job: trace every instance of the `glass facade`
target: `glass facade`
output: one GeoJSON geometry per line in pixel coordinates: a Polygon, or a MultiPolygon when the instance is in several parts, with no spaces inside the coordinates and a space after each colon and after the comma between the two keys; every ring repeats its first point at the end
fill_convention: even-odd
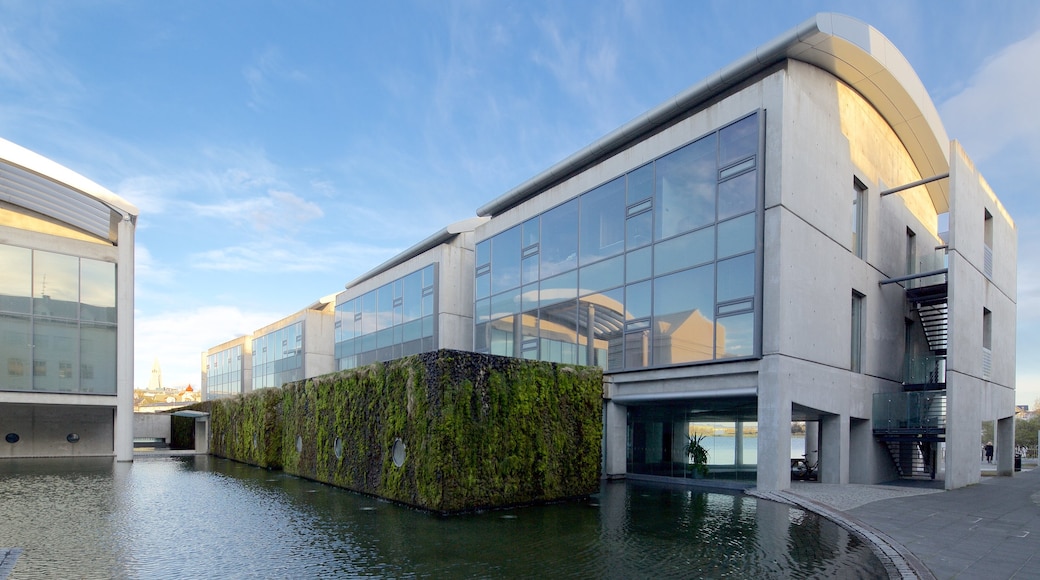
{"type": "Polygon", "coordinates": [[[382,361],[387,361],[414,354],[431,351],[437,348],[435,337],[436,301],[435,285],[436,267],[432,264],[336,306],[335,337],[335,355],[339,371],[382,361]]]}
{"type": "Polygon", "coordinates": [[[253,339],[252,345],[253,359],[253,372],[252,381],[254,390],[264,388],[279,387],[288,382],[304,379],[303,358],[304,349],[303,338],[303,322],[301,321],[253,339]]]}
{"type": "Polygon", "coordinates": [[[0,245],[0,324],[0,384],[2,390],[116,394],[116,267],[114,263],[7,245],[0,245]]]}
{"type": "Polygon", "coordinates": [[[757,330],[759,274],[760,154],[762,138],[760,114],[751,114],[476,245],[474,347],[477,352],[595,366],[615,371],[758,356],[757,330]]]}
{"type": "Polygon", "coordinates": [[[242,344],[207,356],[206,371],[206,395],[208,399],[232,396],[242,393],[242,344]]]}

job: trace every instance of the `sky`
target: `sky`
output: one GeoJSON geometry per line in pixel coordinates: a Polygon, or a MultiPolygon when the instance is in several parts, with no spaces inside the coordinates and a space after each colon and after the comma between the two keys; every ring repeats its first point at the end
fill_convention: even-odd
{"type": "Polygon", "coordinates": [[[474,216],[477,208],[821,11],[845,13],[876,27],[904,53],[930,93],[950,137],[959,140],[1015,220],[1019,233],[1017,403],[1032,405],[1040,396],[1040,228],[1040,199],[1031,191],[1040,151],[1040,73],[1040,3],[1032,1],[708,1],[509,1],[185,0],[161,2],[125,0],[0,0],[0,137],[42,154],[106,187],[140,208],[136,240],[135,387],[144,388],[158,359],[165,386],[200,385],[201,352],[297,312],[450,223],[474,216]]]}

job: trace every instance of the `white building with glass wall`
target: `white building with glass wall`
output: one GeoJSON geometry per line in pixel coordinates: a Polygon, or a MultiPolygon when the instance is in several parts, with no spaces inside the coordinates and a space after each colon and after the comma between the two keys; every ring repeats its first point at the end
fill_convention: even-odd
{"type": "Polygon", "coordinates": [[[134,237],[138,208],[101,186],[45,158],[9,142],[0,139],[0,367],[0,457],[85,456],[113,456],[120,461],[133,460],[133,371],[134,237]]]}
{"type": "Polygon", "coordinates": [[[880,32],[848,17],[822,13],[477,210],[491,220],[476,229],[474,347],[478,352],[600,366],[605,370],[605,472],[607,476],[694,478],[687,447],[692,436],[703,435],[709,454],[710,478],[753,481],[763,490],[789,487],[793,455],[804,455],[822,482],[873,483],[901,477],[943,478],[948,488],[979,481],[979,432],[983,421],[996,421],[1000,470],[1011,473],[1014,397],[1016,236],[1013,222],[956,142],[951,142],[924,87],[903,56],[880,32]],[[800,446],[792,443],[792,422],[806,422],[807,436],[800,446]]]}
{"type": "MultiPolygon", "coordinates": [[[[995,422],[998,470],[1013,473],[1017,234],[1012,220],[958,143],[949,139],[932,101],[907,60],[880,32],[847,16],[821,13],[478,209],[478,218],[453,224],[347,285],[335,302],[335,368],[344,369],[443,348],[600,367],[604,370],[604,473],[607,477],[694,478],[688,443],[700,436],[709,453],[709,478],[752,483],[765,490],[787,488],[795,475],[832,483],[876,483],[901,477],[943,480],[947,489],[979,482],[979,433],[984,422],[995,422]]],[[[259,340],[252,343],[254,388],[259,377],[259,340]]]]}
{"type": "Polygon", "coordinates": [[[440,349],[470,350],[472,346],[473,302],[472,272],[473,268],[474,228],[486,222],[486,218],[473,218],[451,224],[346,285],[346,290],[336,296],[336,368],[342,370],[440,349]]]}

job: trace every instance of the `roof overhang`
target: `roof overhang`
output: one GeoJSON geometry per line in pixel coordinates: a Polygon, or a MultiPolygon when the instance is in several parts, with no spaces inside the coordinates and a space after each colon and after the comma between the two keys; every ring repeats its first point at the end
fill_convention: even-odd
{"type": "MultiPolygon", "coordinates": [[[[902,142],[923,177],[928,177],[949,171],[949,140],[936,109],[923,84],[906,59],[890,41],[874,28],[856,19],[840,14],[820,13],[654,108],[478,209],[479,216],[494,216],[513,207],[631,145],[635,142],[690,113],[706,103],[787,59],[803,61],[825,70],[857,90],[885,119],[902,142]]],[[[948,184],[942,181],[927,184],[927,190],[938,213],[949,211],[948,184]]]]}
{"type": "Polygon", "coordinates": [[[113,243],[117,243],[117,227],[120,220],[135,220],[139,213],[137,207],[92,181],[53,161],[9,141],[0,139],[0,200],[60,221],[113,243]]]}

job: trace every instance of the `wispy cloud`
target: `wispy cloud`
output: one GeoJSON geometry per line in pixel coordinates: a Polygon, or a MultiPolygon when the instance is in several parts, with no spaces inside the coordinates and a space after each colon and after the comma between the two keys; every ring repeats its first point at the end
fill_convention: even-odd
{"type": "Polygon", "coordinates": [[[271,189],[266,195],[244,199],[230,199],[214,204],[187,204],[195,212],[228,223],[247,225],[260,232],[267,232],[273,229],[289,230],[293,231],[297,230],[309,221],[321,218],[324,214],[321,207],[290,192],[271,189]]]}
{"type": "Polygon", "coordinates": [[[273,98],[276,84],[284,81],[295,82],[305,81],[308,77],[304,72],[292,66],[287,60],[278,47],[269,46],[256,56],[254,61],[245,67],[242,74],[251,94],[247,105],[256,110],[264,108],[273,98]]]}
{"type": "Polygon", "coordinates": [[[209,306],[201,308],[166,310],[160,313],[148,312],[135,313],[135,385],[143,387],[148,384],[153,361],[158,359],[163,373],[164,386],[185,386],[189,383],[198,388],[201,374],[201,353],[213,346],[254,331],[286,315],[288,313],[246,311],[234,306],[209,306]]]}
{"type": "Polygon", "coordinates": [[[1035,74],[1040,58],[1040,29],[1028,37],[1007,47],[987,62],[972,75],[966,87],[940,106],[942,116],[946,119],[951,134],[963,142],[976,161],[986,161],[1013,146],[1027,148],[1034,158],[1040,153],[1040,117],[1036,110],[1036,96],[1040,91],[1040,75],[1035,74]]]}
{"type": "Polygon", "coordinates": [[[346,273],[345,276],[359,275],[404,248],[347,242],[328,245],[316,245],[293,239],[268,239],[195,253],[190,256],[190,262],[195,268],[203,270],[267,273],[274,272],[313,272],[346,273]]]}

